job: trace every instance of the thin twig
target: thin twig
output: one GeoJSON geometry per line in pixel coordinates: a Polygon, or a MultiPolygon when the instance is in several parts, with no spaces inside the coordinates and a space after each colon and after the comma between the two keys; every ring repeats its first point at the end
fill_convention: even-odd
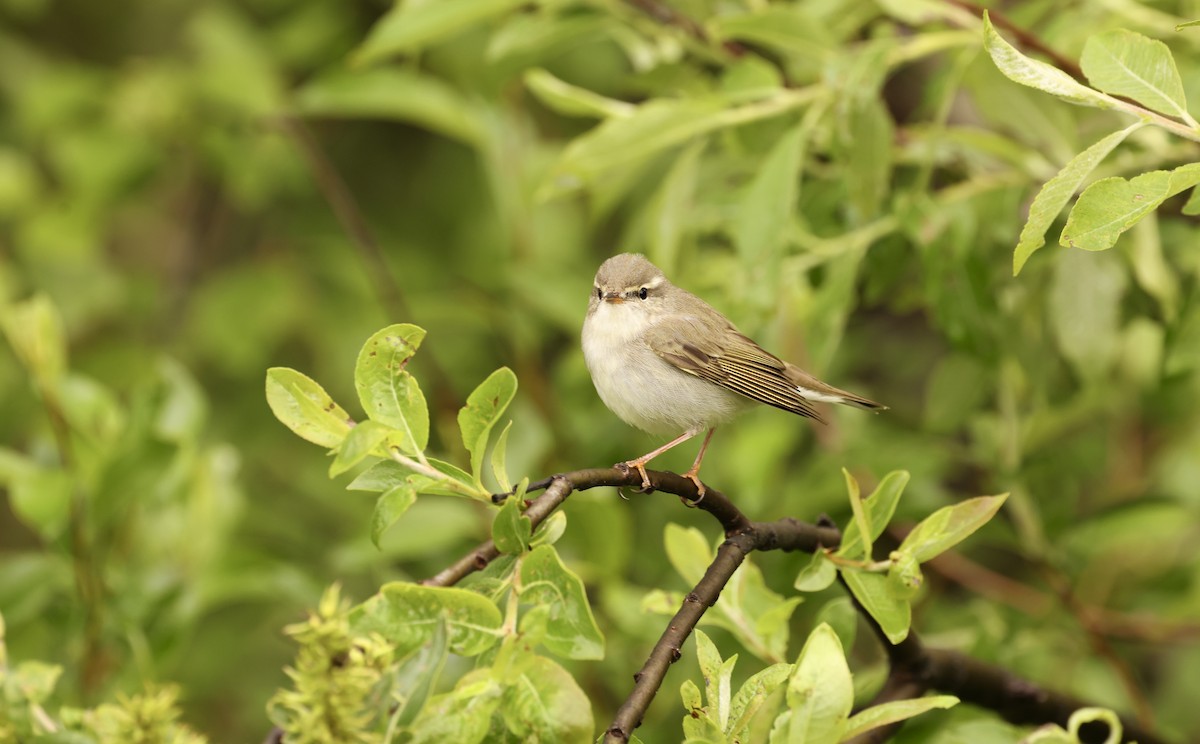
{"type": "Polygon", "coordinates": [[[342,228],[346,232],[364,264],[367,273],[382,306],[393,317],[407,318],[411,316],[400,287],[386,262],[385,256],[351,190],[323,149],[305,121],[295,117],[286,116],[277,119],[278,125],[295,143],[310,167],[315,184],[325,198],[342,228]]]}

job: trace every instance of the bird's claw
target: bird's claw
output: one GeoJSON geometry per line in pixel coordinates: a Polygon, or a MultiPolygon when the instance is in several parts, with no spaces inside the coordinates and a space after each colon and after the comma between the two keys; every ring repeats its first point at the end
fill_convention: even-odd
{"type": "Polygon", "coordinates": [[[706,487],[699,479],[696,472],[689,471],[682,476],[688,479],[695,484],[697,491],[697,495],[694,500],[690,500],[685,497],[680,497],[682,502],[690,508],[694,508],[698,506],[706,494],[706,487]]]}
{"type": "Polygon", "coordinates": [[[626,475],[632,470],[636,470],[641,475],[642,481],[641,487],[635,490],[640,493],[649,493],[654,490],[652,486],[643,462],[633,460],[615,464],[615,467],[626,475]]]}

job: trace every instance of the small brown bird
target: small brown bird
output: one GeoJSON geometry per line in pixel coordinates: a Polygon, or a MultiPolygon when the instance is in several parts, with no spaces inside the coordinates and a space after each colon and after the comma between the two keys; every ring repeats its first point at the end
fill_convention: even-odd
{"type": "Polygon", "coordinates": [[[648,433],[676,438],[644,455],[623,464],[641,473],[645,489],[650,485],[645,466],[651,459],[704,431],[708,431],[694,463],[684,476],[695,482],[702,498],[705,488],[696,475],[715,429],[755,403],[762,403],[823,422],[812,402],[836,403],[877,411],[887,407],[827,384],[766,351],[738,330],[727,318],[698,297],[672,284],[654,264],[640,254],[624,253],[604,261],[596,275],[582,332],[583,352],[594,384],[603,402],[625,422],[648,433]]]}

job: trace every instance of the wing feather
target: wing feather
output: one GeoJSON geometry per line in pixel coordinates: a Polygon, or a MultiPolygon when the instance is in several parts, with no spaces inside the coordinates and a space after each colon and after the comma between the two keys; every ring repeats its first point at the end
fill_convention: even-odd
{"type": "Polygon", "coordinates": [[[645,332],[643,339],[658,356],[684,372],[709,381],[756,401],[823,422],[811,401],[802,396],[788,372],[789,365],[763,349],[714,312],[712,317],[697,315],[675,315],[657,323],[645,332]]]}

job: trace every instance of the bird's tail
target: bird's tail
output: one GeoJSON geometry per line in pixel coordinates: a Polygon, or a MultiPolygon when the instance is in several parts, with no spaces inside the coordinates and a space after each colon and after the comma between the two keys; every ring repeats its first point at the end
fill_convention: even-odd
{"type": "Polygon", "coordinates": [[[801,396],[809,400],[846,405],[862,409],[875,411],[886,410],[887,406],[847,391],[832,386],[819,380],[793,365],[789,364],[787,368],[788,376],[795,385],[801,396]]]}

